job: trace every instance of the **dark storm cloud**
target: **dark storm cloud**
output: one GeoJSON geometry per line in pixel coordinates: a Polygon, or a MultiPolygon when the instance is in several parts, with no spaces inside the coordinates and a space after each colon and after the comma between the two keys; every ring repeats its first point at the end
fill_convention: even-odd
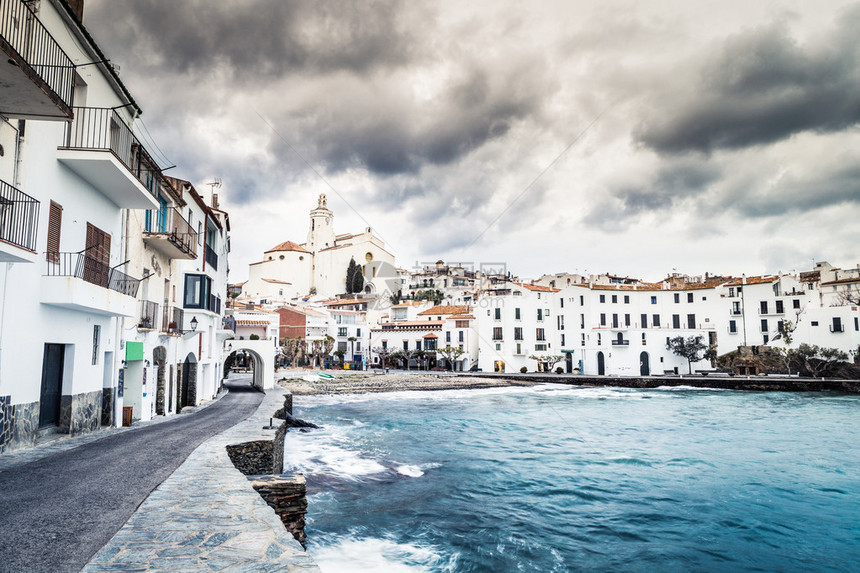
{"type": "Polygon", "coordinates": [[[747,31],[727,39],[718,56],[694,71],[691,79],[696,82],[686,94],[664,93],[654,100],[654,113],[644,122],[635,135],[639,141],[661,153],[676,153],[690,151],[709,152],[720,149],[737,149],[776,142],[802,132],[828,133],[841,131],[856,125],[860,119],[860,45],[856,32],[860,27],[860,5],[841,13],[835,29],[802,44],[792,37],[785,22],[747,31]]]}
{"type": "MultiPolygon", "coordinates": [[[[246,80],[259,80],[307,70],[322,71],[346,70],[364,72],[379,66],[399,65],[412,59],[415,46],[403,18],[405,2],[398,0],[378,0],[367,2],[343,2],[336,0],[318,0],[311,2],[280,0],[247,0],[239,2],[137,0],[130,2],[111,0],[99,2],[97,10],[87,10],[87,25],[99,31],[98,37],[113,48],[114,57],[139,67],[169,70],[173,73],[210,72],[220,67],[246,80]]],[[[411,17],[432,19],[431,15],[413,11],[411,17]]]]}

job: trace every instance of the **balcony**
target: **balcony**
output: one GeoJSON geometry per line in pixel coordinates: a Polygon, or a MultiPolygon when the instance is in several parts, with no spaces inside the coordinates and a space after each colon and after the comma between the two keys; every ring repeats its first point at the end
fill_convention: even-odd
{"type": "Polygon", "coordinates": [[[47,263],[46,271],[41,283],[41,303],[111,316],[121,316],[132,317],[137,315],[135,300],[140,281],[82,252],[74,253],[62,253],[56,252],[46,253],[47,263]]]}
{"type": "Polygon", "coordinates": [[[164,207],[160,209],[147,212],[144,230],[143,241],[151,248],[171,259],[181,259],[192,260],[196,258],[198,234],[192,228],[177,209],[164,207]]]}
{"type": "Polygon", "coordinates": [[[205,247],[205,260],[206,264],[212,268],[213,270],[217,270],[218,266],[218,257],[214,250],[207,244],[205,247]]]}
{"type": "Polygon", "coordinates": [[[21,0],[0,0],[0,48],[5,53],[7,62],[0,65],[0,114],[13,118],[47,120],[70,120],[73,116],[72,108],[74,72],[74,64],[45,27],[28,4],[21,0]]]}
{"type": "Polygon", "coordinates": [[[840,324],[831,324],[830,327],[830,332],[833,333],[842,333],[846,330],[844,330],[844,326],[840,324]]]}
{"type": "Polygon", "coordinates": [[[744,313],[741,309],[729,309],[729,315],[732,316],[740,316],[744,313]]]}
{"type": "Polygon", "coordinates": [[[611,345],[614,346],[629,346],[630,343],[629,340],[621,339],[615,339],[611,340],[611,345]]]}
{"type": "Polygon", "coordinates": [[[58,150],[58,160],[80,176],[121,208],[150,209],[159,207],[154,195],[162,177],[160,169],[116,110],[107,108],[74,107],[75,118],[67,127],[64,145],[58,150]]]}
{"type": "Polygon", "coordinates": [[[35,262],[37,257],[35,250],[40,202],[0,179],[0,262],[35,262]]]}
{"type": "Polygon", "coordinates": [[[138,325],[138,330],[154,330],[158,324],[158,309],[159,305],[157,303],[149,301],[141,301],[140,319],[138,325]]]}
{"type": "Polygon", "coordinates": [[[182,308],[165,306],[163,310],[161,328],[161,332],[170,335],[181,335],[184,323],[184,312],[182,308]]]}

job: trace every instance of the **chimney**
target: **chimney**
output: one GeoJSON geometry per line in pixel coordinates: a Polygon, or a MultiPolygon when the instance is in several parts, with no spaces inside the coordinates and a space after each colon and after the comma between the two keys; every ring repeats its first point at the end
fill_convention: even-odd
{"type": "Polygon", "coordinates": [[[65,0],[71,9],[75,14],[77,16],[78,20],[82,22],[83,20],[84,0],[65,0]]]}
{"type": "Polygon", "coordinates": [[[219,209],[219,206],[218,195],[214,193],[212,195],[212,202],[211,200],[212,205],[211,205],[213,209],[219,209]]]}

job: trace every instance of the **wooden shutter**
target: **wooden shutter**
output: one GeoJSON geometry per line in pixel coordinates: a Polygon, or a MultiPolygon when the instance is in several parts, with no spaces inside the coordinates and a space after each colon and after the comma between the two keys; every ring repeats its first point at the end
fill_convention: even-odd
{"type": "Polygon", "coordinates": [[[60,240],[62,216],[63,207],[51,200],[50,204],[47,241],[46,254],[46,260],[56,264],[59,260],[60,240]]]}
{"type": "Polygon", "coordinates": [[[87,222],[86,245],[86,249],[83,254],[84,258],[84,280],[107,287],[108,283],[110,266],[110,251],[111,239],[110,235],[87,222]]]}

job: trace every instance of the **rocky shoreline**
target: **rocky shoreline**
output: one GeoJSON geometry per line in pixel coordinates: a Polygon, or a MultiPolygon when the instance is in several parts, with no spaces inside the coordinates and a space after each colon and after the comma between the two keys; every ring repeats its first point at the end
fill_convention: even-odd
{"type": "Polygon", "coordinates": [[[296,395],[341,394],[375,393],[401,391],[417,391],[508,387],[527,387],[545,383],[544,381],[519,380],[476,376],[456,375],[441,372],[437,373],[421,372],[391,371],[387,373],[362,372],[348,373],[332,373],[334,377],[330,379],[320,378],[314,381],[305,380],[303,376],[316,375],[315,371],[302,371],[294,370],[276,374],[276,383],[296,395]]]}

